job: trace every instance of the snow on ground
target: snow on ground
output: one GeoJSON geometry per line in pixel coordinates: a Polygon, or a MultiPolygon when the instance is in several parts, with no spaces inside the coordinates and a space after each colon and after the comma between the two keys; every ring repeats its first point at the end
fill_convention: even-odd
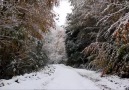
{"type": "Polygon", "coordinates": [[[52,89],[60,89],[58,90],[65,89],[65,90],[68,89],[66,90],[71,89],[78,89],[76,90],[83,89],[99,89],[92,81],[79,75],[77,72],[62,65],[63,66],[56,65],[56,70],[54,76],[54,78],[45,88],[49,90],[52,89]]]}
{"type": "Polygon", "coordinates": [[[30,74],[26,74],[23,76],[19,76],[11,78],[13,79],[7,80],[0,80],[0,90],[7,89],[12,90],[27,89],[34,89],[32,90],[37,89],[43,89],[43,85],[44,87],[48,82],[49,84],[49,80],[50,82],[53,78],[51,75],[54,73],[55,69],[53,66],[49,67],[48,65],[46,68],[45,66],[45,69],[38,71],[40,72],[35,72],[30,74]]]}
{"type": "Polygon", "coordinates": [[[100,77],[101,75],[101,73],[93,71],[86,70],[82,69],[73,69],[76,71],[83,77],[87,78],[94,82],[96,85],[100,87],[100,89],[109,90],[129,90],[129,79],[125,78],[126,79],[123,79],[117,76],[109,75],[108,75],[104,77],[100,77]]]}
{"type": "Polygon", "coordinates": [[[115,76],[106,76],[102,78],[100,77],[100,73],[97,73],[93,71],[83,70],[85,69],[74,69],[74,68],[63,65],[62,65],[56,64],[58,65],[50,65],[46,67],[45,68],[45,69],[38,71],[40,72],[35,72],[30,74],[26,74],[22,76],[13,77],[12,79],[8,80],[0,80],[0,90],[10,89],[14,90],[15,89],[19,90],[20,89],[33,89],[31,90],[40,89],[44,89],[48,90],[52,89],[59,90],[64,89],[62,90],[70,89],[74,89],[78,90],[82,89],[84,90],[88,89],[105,90],[125,90],[125,88],[129,87],[129,79],[120,79],[119,77],[115,76]]]}

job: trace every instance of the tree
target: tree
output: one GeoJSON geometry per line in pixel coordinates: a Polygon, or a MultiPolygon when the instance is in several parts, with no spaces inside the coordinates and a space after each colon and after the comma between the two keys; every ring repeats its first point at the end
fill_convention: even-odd
{"type": "Polygon", "coordinates": [[[53,6],[57,4],[59,2],[56,0],[0,0],[0,69],[0,78],[11,78],[12,76],[26,73],[39,69],[39,68],[44,66],[46,63],[47,58],[42,49],[43,41],[42,43],[43,37],[42,33],[43,33],[49,30],[50,27],[54,27],[54,22],[53,17],[55,16],[53,12],[52,11],[53,6]]]}
{"type": "Polygon", "coordinates": [[[129,12],[129,7],[128,5],[129,1],[127,0],[69,0],[71,1],[73,6],[74,6],[73,12],[72,14],[68,16],[68,26],[66,27],[67,31],[66,31],[68,36],[66,40],[66,45],[68,56],[68,60],[67,64],[70,65],[78,67],[82,66],[81,63],[86,68],[95,70],[104,71],[105,74],[116,74],[122,77],[129,77],[128,58],[129,54],[128,53],[128,34],[129,36],[128,30],[129,16],[128,18],[129,12]],[[75,54],[79,52],[78,56],[75,54]]]}

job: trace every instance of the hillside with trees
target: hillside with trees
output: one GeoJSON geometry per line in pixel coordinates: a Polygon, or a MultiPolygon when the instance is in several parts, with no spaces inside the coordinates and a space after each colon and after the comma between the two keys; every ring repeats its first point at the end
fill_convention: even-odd
{"type": "Polygon", "coordinates": [[[72,5],[74,6],[73,13],[68,15],[67,17],[67,21],[66,34],[67,32],[66,46],[68,57],[67,65],[68,65],[79,68],[84,68],[97,71],[101,71],[103,76],[106,74],[114,74],[124,78],[129,78],[129,1],[127,0],[70,0],[72,5]]]}

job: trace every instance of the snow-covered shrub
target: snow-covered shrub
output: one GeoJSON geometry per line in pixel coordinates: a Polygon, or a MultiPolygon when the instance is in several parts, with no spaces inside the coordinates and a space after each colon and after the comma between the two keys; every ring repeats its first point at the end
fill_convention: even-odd
{"type": "Polygon", "coordinates": [[[91,43],[89,46],[84,49],[82,53],[84,53],[85,57],[88,60],[86,68],[89,69],[100,71],[104,71],[105,74],[108,74],[112,72],[113,71],[114,63],[117,59],[117,57],[116,46],[115,48],[112,44],[105,42],[94,42],[96,43],[91,43]]]}

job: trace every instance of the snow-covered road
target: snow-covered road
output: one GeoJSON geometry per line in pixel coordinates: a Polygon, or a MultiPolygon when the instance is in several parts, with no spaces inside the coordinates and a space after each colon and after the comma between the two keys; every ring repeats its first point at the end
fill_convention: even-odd
{"type": "Polygon", "coordinates": [[[58,65],[50,65],[46,67],[44,68],[46,69],[41,70],[38,72],[33,73],[29,74],[26,74],[22,76],[18,76],[13,78],[9,80],[0,80],[0,90],[10,89],[14,90],[25,89],[33,89],[31,90],[39,89],[43,89],[48,90],[53,89],[58,90],[56,89],[61,90],[74,89],[78,90],[82,89],[89,90],[109,90],[117,90],[115,89],[125,90],[125,88],[129,87],[129,79],[120,79],[119,77],[113,76],[106,77],[102,78],[100,77],[100,73],[97,73],[93,71],[90,71],[82,69],[74,69],[74,68],[63,65],[62,65],[56,64],[58,65]]]}
{"type": "Polygon", "coordinates": [[[83,89],[99,89],[92,81],[88,79],[83,77],[80,75],[74,70],[69,68],[62,65],[62,66],[55,65],[56,69],[55,73],[54,74],[54,78],[45,88],[49,90],[52,89],[60,89],[58,90],[65,89],[65,90],[68,89],[66,90],[70,89],[74,89],[78,90],[83,89]]]}

